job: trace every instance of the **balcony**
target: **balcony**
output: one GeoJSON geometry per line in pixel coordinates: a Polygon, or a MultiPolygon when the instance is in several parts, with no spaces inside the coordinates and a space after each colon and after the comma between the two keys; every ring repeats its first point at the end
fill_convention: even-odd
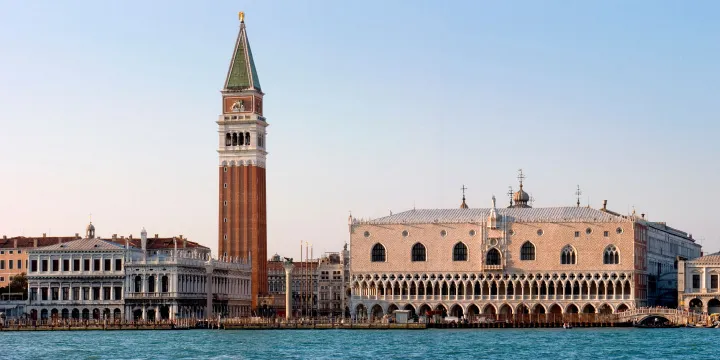
{"type": "Polygon", "coordinates": [[[132,292],[127,294],[126,295],[125,299],[157,299],[190,298],[195,298],[193,299],[201,298],[205,298],[207,295],[204,293],[193,293],[171,292],[132,292]]]}

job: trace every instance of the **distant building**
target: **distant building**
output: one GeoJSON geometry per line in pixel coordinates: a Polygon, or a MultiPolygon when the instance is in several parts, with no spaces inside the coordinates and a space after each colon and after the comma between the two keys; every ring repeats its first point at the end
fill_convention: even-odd
{"type": "MultiPolygon", "coordinates": [[[[317,272],[319,261],[311,259],[306,261],[297,261],[293,262],[294,266],[292,273],[292,288],[293,316],[313,316],[317,315],[318,295],[317,291],[318,281],[318,277],[317,272]]],[[[268,290],[272,303],[268,302],[268,307],[272,307],[273,312],[269,315],[283,316],[287,310],[285,307],[285,271],[283,267],[283,262],[277,253],[268,262],[268,290]]]]}
{"type": "Polygon", "coordinates": [[[14,276],[23,273],[27,273],[28,263],[27,251],[31,249],[56,244],[63,243],[81,238],[78,233],[73,236],[53,237],[48,237],[44,233],[42,237],[25,237],[21,236],[8,238],[7,236],[3,236],[0,240],[0,287],[6,287],[14,276]]]}
{"type": "Polygon", "coordinates": [[[687,259],[693,259],[701,255],[701,246],[694,241],[691,235],[685,232],[668,226],[663,222],[651,222],[645,220],[645,215],[641,214],[640,220],[646,225],[648,243],[647,247],[648,301],[649,306],[665,306],[673,308],[678,307],[678,281],[677,260],[678,256],[687,259]]]}
{"type": "Polygon", "coordinates": [[[678,262],[678,302],[683,309],[712,314],[720,312],[720,251],[712,254],[707,255],[691,260],[680,259],[678,262]]]}
{"type": "Polygon", "coordinates": [[[346,247],[342,253],[326,253],[319,261],[317,268],[317,293],[318,297],[317,312],[318,316],[325,316],[342,317],[346,312],[350,313],[347,307],[348,301],[346,290],[347,286],[346,269],[346,264],[349,260],[349,254],[346,247]]]}
{"type": "MultiPolygon", "coordinates": [[[[350,274],[350,254],[346,244],[341,252],[333,252],[325,253],[321,258],[294,262],[294,267],[292,272],[293,310],[293,316],[349,316],[350,290],[348,281],[350,274]]],[[[285,313],[285,271],[283,265],[283,259],[276,253],[268,262],[268,295],[263,298],[260,316],[278,316],[283,317],[285,313]]]]}
{"type": "Polygon", "coordinates": [[[352,312],[357,318],[378,318],[399,308],[422,316],[432,311],[455,316],[481,316],[498,317],[518,314],[613,313],[631,308],[656,304],[668,285],[664,283],[649,292],[649,275],[657,274],[657,268],[648,269],[649,261],[660,266],[658,278],[671,271],[675,257],[680,255],[692,258],[700,256],[700,246],[687,233],[645,219],[635,214],[624,215],[608,210],[605,202],[601,209],[577,206],[532,208],[529,194],[523,188],[521,172],[520,189],[513,194],[509,208],[497,208],[494,196],[491,208],[471,208],[464,200],[457,209],[414,209],[375,219],[365,220],[350,217],[352,312]]]}

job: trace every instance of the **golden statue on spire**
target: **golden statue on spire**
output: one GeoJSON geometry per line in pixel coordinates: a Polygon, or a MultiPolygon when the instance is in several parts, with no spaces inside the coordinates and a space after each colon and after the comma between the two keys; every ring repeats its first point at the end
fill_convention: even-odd
{"type": "Polygon", "coordinates": [[[240,21],[243,22],[244,22],[244,12],[239,12],[238,15],[240,21]]]}

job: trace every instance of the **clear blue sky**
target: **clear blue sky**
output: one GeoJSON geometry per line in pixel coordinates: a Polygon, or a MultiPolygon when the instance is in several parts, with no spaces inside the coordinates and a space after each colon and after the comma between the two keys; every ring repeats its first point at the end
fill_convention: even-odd
{"type": "Polygon", "coordinates": [[[180,234],[217,249],[217,116],[220,111],[220,95],[238,28],[237,12],[243,10],[263,90],[268,121],[268,252],[297,257],[300,240],[312,242],[316,253],[340,250],[347,239],[348,210],[358,217],[376,217],[413,208],[458,207],[464,183],[470,207],[488,207],[493,193],[504,207],[508,185],[516,187],[516,170],[522,167],[527,175],[526,188],[536,198],[535,206],[572,206],[577,183],[583,190],[582,206],[600,207],[604,198],[615,211],[646,213],[650,220],[662,221],[702,238],[705,252],[720,249],[718,214],[720,75],[720,3],[713,1],[582,1],[449,1],[341,1],[0,1],[0,234],[29,236],[83,233],[90,212],[101,236],[138,234],[142,226],[165,237],[180,234]]]}

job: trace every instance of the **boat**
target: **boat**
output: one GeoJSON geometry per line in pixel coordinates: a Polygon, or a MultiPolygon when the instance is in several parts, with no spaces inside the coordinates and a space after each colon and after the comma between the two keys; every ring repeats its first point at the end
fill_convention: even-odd
{"type": "Polygon", "coordinates": [[[564,329],[572,329],[572,326],[568,323],[564,323],[563,326],[564,329]]]}

